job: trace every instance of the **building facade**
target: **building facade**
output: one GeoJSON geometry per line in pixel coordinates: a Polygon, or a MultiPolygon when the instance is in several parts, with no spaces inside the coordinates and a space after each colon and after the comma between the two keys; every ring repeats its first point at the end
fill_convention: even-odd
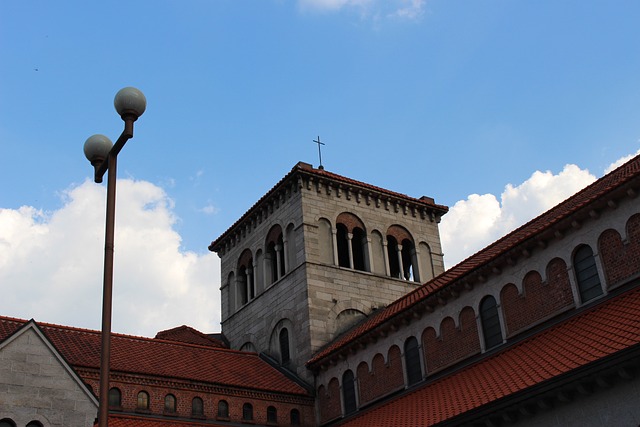
{"type": "MultiPolygon", "coordinates": [[[[445,272],[438,231],[439,218],[448,211],[429,197],[413,198],[299,163],[208,248],[219,254],[222,262],[222,340],[184,326],[160,333],[153,339],[113,334],[109,424],[116,427],[211,426],[234,425],[301,426],[566,426],[640,426],[640,188],[640,157],[636,157],[586,188],[445,272]]],[[[99,332],[0,317],[0,427],[75,425],[92,425],[99,379],[99,332]],[[43,380],[43,373],[55,372],[56,381],[43,380]],[[75,391],[60,399],[60,389],[75,391]],[[63,415],[61,408],[78,408],[63,415]],[[40,392],[43,400],[28,398],[40,392]]]]}
{"type": "Polygon", "coordinates": [[[357,322],[416,288],[422,283],[443,272],[444,268],[438,228],[439,219],[448,210],[426,197],[416,199],[363,183],[299,162],[286,176],[209,247],[220,256],[222,265],[222,332],[229,340],[232,348],[266,353],[310,383],[314,380],[304,365],[316,351],[357,322]]]}

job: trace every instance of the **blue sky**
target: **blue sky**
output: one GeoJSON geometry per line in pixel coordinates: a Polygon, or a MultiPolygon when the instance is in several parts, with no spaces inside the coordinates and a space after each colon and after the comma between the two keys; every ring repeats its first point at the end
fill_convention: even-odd
{"type": "Polygon", "coordinates": [[[137,86],[148,97],[148,109],[136,124],[135,135],[120,155],[116,278],[127,284],[115,289],[114,330],[144,334],[185,323],[206,330],[219,330],[217,259],[205,248],[300,160],[318,165],[317,148],[313,141],[319,134],[323,142],[323,163],[328,170],[416,197],[427,195],[453,208],[442,231],[449,266],[602,175],[609,165],[640,149],[640,2],[309,0],[111,2],[107,3],[26,1],[0,3],[0,146],[3,156],[0,174],[0,286],[14,294],[0,303],[0,314],[98,329],[104,218],[103,187],[90,183],[92,171],[81,150],[86,137],[99,132],[116,139],[123,127],[111,104],[115,93],[123,86],[137,86]]]}

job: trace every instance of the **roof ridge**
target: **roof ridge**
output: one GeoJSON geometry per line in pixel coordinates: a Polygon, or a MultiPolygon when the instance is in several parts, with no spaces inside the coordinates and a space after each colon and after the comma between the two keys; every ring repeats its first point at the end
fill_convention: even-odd
{"type": "MultiPolygon", "coordinates": [[[[117,338],[126,339],[132,341],[139,341],[169,345],[200,348],[208,350],[214,350],[221,351],[249,356],[260,357],[257,353],[212,346],[183,342],[179,341],[124,334],[122,333],[111,332],[112,338],[117,338]]],[[[38,321],[34,319],[32,319],[38,326],[44,329],[53,329],[99,336],[101,335],[101,331],[90,329],[38,321]]],[[[29,320],[8,317],[0,315],[0,321],[11,321],[16,323],[27,324],[29,320]]]]}
{"type": "Polygon", "coordinates": [[[248,217],[249,213],[259,205],[273,193],[285,182],[293,175],[298,172],[311,174],[361,186],[365,188],[387,194],[394,197],[401,198],[433,208],[448,211],[448,206],[436,204],[432,198],[417,198],[400,193],[360,181],[322,169],[313,168],[313,166],[304,162],[298,162],[291,170],[245,211],[244,214],[214,240],[211,243],[208,247],[210,251],[214,251],[214,247],[218,245],[223,238],[225,236],[248,217]]]}

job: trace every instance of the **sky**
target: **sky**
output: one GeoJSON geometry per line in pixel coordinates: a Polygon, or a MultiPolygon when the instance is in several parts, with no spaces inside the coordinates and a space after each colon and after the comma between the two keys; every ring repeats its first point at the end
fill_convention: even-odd
{"type": "Polygon", "coordinates": [[[117,1],[105,2],[24,0],[0,2],[0,315],[94,329],[100,329],[106,185],[92,183],[93,170],[81,151],[86,138],[98,132],[116,140],[124,127],[113,107],[113,97],[120,88],[133,85],[143,91],[149,104],[118,159],[113,318],[113,331],[144,336],[185,324],[205,332],[220,332],[219,258],[206,248],[300,160],[318,166],[317,136],[321,137],[323,166],[332,172],[415,197],[426,195],[451,208],[440,224],[445,261],[448,268],[594,181],[640,149],[640,3],[636,1],[378,0],[259,0],[117,1]]]}

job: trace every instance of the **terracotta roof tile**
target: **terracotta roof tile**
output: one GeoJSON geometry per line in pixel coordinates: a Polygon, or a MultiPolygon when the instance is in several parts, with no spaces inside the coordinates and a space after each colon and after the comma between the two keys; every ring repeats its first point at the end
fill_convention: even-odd
{"type": "Polygon", "coordinates": [[[228,348],[222,341],[211,337],[186,325],[159,332],[156,334],[155,339],[181,342],[185,343],[222,348],[228,348]]]}
{"type": "Polygon", "coordinates": [[[328,356],[379,326],[383,323],[410,308],[449,285],[462,278],[501,255],[506,253],[515,246],[530,239],[584,207],[633,179],[640,177],[640,156],[637,156],[585,188],[563,202],[520,227],[421,286],[410,293],[400,298],[385,308],[375,313],[365,321],[360,324],[319,351],[306,365],[312,366],[328,356]]]}
{"type": "Polygon", "coordinates": [[[379,406],[363,412],[345,421],[341,425],[351,427],[417,425],[428,426],[447,420],[488,403],[521,391],[626,349],[640,345],[640,287],[607,301],[560,324],[544,331],[498,353],[405,395],[390,400],[379,406]],[[416,424],[416,420],[421,420],[420,424],[416,424]]]}
{"type": "Polygon", "coordinates": [[[164,419],[147,417],[134,415],[120,414],[109,414],[109,425],[113,427],[169,427],[173,426],[178,427],[215,427],[228,425],[228,423],[212,423],[209,419],[205,422],[180,420],[176,419],[164,419]]]}
{"type": "MultiPolygon", "coordinates": [[[[292,381],[260,358],[258,354],[218,348],[117,334],[112,334],[111,351],[111,372],[125,372],[212,383],[220,385],[289,394],[308,395],[304,388],[292,381]]],[[[51,342],[72,366],[99,369],[101,332],[37,322],[39,326],[51,342]]],[[[0,316],[0,341],[5,339],[27,321],[0,316]]]]}

